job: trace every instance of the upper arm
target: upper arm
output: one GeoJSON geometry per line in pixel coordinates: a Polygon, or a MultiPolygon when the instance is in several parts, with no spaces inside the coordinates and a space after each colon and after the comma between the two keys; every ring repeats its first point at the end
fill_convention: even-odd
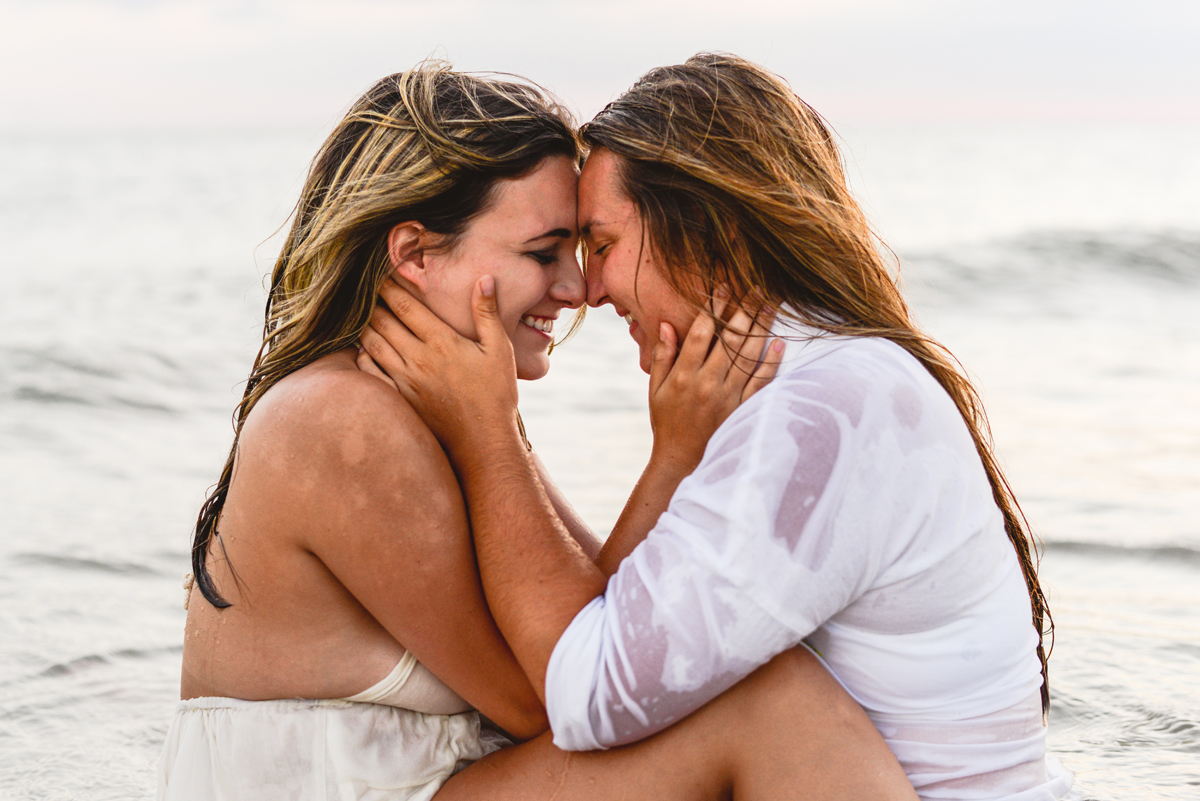
{"type": "Polygon", "coordinates": [[[287,436],[289,487],[284,491],[295,508],[302,545],[313,553],[380,624],[448,686],[503,727],[522,737],[535,734],[542,710],[535,693],[498,630],[484,600],[462,496],[454,475],[437,441],[400,397],[370,377],[341,379],[336,392],[316,393],[287,436]]]}

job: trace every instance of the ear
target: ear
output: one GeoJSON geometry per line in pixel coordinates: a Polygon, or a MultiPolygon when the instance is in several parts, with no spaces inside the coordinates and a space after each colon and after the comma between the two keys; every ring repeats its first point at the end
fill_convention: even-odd
{"type": "Polygon", "coordinates": [[[423,292],[427,283],[422,238],[426,233],[426,228],[418,222],[410,221],[395,225],[388,233],[387,247],[390,264],[397,276],[404,279],[423,292]]]}

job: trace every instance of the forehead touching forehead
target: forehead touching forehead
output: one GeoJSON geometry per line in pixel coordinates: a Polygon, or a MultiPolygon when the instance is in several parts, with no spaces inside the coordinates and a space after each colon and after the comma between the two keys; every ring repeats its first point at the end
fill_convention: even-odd
{"type": "Polygon", "coordinates": [[[626,193],[622,181],[620,157],[605,148],[596,148],[587,158],[579,179],[579,226],[581,234],[586,238],[595,231],[607,226],[622,225],[629,221],[629,216],[637,214],[636,206],[626,193]]]}
{"type": "Polygon", "coordinates": [[[492,190],[492,195],[487,209],[477,220],[475,224],[507,239],[521,242],[551,234],[556,237],[573,238],[577,236],[576,219],[576,201],[577,171],[572,161],[565,156],[557,155],[546,158],[533,171],[522,176],[498,180],[492,190]]]}

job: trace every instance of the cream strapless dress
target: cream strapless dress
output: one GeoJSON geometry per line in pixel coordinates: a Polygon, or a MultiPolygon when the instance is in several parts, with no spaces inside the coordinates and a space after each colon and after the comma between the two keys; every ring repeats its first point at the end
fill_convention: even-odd
{"type": "Polygon", "coordinates": [[[295,699],[260,701],[207,697],[180,701],[169,729],[159,765],[157,798],[161,801],[424,801],[431,798],[452,774],[474,761],[510,743],[500,732],[481,727],[479,714],[407,652],[389,675],[369,689],[344,699],[295,699]]]}

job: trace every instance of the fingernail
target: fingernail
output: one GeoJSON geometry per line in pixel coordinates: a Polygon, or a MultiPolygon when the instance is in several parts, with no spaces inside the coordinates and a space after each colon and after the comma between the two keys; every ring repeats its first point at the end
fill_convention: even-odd
{"type": "Polygon", "coordinates": [[[660,322],[660,340],[664,341],[668,341],[671,336],[672,332],[670,325],[665,322],[660,322]]]}
{"type": "Polygon", "coordinates": [[[772,344],[772,348],[775,353],[779,353],[783,351],[784,345],[783,340],[776,339],[772,344]]]}
{"type": "Polygon", "coordinates": [[[480,280],[480,285],[481,291],[484,297],[492,298],[495,294],[495,281],[493,277],[489,275],[485,275],[480,280]]]}

